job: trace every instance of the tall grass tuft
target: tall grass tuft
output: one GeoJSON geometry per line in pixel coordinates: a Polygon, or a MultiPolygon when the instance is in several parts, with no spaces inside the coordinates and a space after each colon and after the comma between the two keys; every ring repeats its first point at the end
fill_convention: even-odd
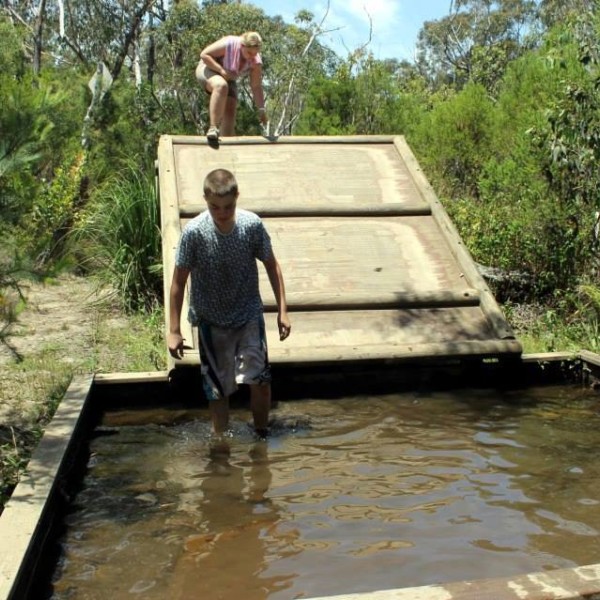
{"type": "Polygon", "coordinates": [[[161,240],[159,221],[159,211],[153,176],[140,171],[137,166],[131,165],[107,181],[95,195],[77,229],[77,251],[81,263],[91,274],[98,277],[102,284],[113,290],[123,308],[129,312],[150,310],[159,303],[162,296],[161,240]]]}

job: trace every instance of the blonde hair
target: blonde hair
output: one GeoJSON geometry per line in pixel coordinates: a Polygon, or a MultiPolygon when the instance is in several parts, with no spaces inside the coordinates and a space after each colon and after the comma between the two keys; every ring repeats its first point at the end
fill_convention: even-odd
{"type": "Polygon", "coordinates": [[[241,42],[243,46],[250,47],[256,47],[260,48],[262,45],[262,39],[258,32],[249,31],[251,32],[246,32],[241,35],[241,42]]]}

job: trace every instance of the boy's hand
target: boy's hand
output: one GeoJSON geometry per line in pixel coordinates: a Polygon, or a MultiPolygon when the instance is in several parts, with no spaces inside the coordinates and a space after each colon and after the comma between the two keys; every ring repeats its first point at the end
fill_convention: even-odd
{"type": "Polygon", "coordinates": [[[289,335],[291,331],[291,324],[287,314],[283,315],[278,315],[278,326],[280,338],[280,342],[281,341],[285,340],[289,335]]]}
{"type": "Polygon", "coordinates": [[[184,343],[184,339],[180,333],[169,333],[167,337],[167,341],[169,353],[173,358],[180,359],[183,357],[184,343]]]}

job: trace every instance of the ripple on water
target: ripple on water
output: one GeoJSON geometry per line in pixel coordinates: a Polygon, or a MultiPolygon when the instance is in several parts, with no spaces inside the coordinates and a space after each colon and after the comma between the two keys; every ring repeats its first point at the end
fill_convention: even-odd
{"type": "Polygon", "coordinates": [[[112,600],[137,596],[149,600],[182,597],[209,597],[215,589],[223,590],[223,600],[274,600],[428,584],[440,581],[504,576],[600,561],[596,524],[600,521],[600,507],[595,488],[600,472],[595,456],[600,436],[596,398],[562,392],[534,389],[496,395],[482,390],[426,395],[413,394],[282,403],[273,414],[272,439],[257,442],[245,411],[233,410],[230,431],[218,441],[212,434],[207,412],[198,411],[199,418],[170,425],[163,417],[160,425],[114,426],[91,439],[90,469],[65,521],[62,558],[54,575],[56,599],[96,597],[99,589],[112,589],[112,600]]]}

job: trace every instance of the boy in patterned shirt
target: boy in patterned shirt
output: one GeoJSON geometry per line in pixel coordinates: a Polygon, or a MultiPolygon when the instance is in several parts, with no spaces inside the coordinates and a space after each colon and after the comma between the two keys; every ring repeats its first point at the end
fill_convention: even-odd
{"type": "Polygon", "coordinates": [[[229,418],[229,397],[240,384],[248,384],[255,430],[260,438],[268,435],[268,421],[271,402],[271,378],[268,360],[262,302],[259,291],[257,259],[264,264],[278,307],[277,318],[280,340],[285,340],[290,334],[291,326],[287,310],[282,272],[273,252],[270,238],[260,218],[252,212],[236,208],[239,192],[235,176],[229,170],[217,169],[210,172],[204,180],[204,198],[208,207],[184,227],[176,252],[175,266],[170,291],[170,328],[167,341],[170,354],[177,359],[183,356],[184,341],[180,328],[184,292],[187,281],[191,276],[189,321],[198,328],[201,366],[204,391],[208,399],[214,432],[220,434],[227,430],[229,418]]]}

